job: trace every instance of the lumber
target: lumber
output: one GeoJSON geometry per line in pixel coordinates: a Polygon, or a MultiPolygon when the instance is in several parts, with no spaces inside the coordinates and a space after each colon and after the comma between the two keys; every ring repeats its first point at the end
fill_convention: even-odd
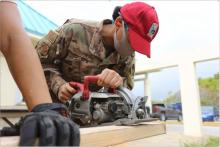
{"type": "MultiPolygon", "coordinates": [[[[166,129],[164,124],[161,124],[157,122],[148,122],[146,123],[142,123],[137,125],[127,126],[106,126],[98,127],[84,128],[80,128],[81,136],[81,147],[103,147],[120,144],[122,143],[129,142],[135,140],[141,139],[166,133],[166,129]]],[[[1,147],[8,146],[14,146],[18,145],[19,139],[18,135],[13,137],[0,137],[0,145],[1,147]]]]}

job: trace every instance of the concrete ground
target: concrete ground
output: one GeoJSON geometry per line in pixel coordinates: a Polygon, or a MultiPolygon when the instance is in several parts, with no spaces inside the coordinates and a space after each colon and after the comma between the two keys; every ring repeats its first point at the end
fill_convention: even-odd
{"type": "Polygon", "coordinates": [[[156,136],[142,139],[133,141],[120,144],[111,147],[183,147],[183,142],[182,140],[183,136],[181,134],[177,133],[166,133],[168,134],[160,135],[156,136]]]}
{"type": "MultiPolygon", "coordinates": [[[[203,124],[202,128],[202,132],[204,136],[220,136],[220,127],[218,126],[204,126],[203,124]]],[[[183,125],[173,124],[166,124],[166,127],[167,133],[179,133],[183,134],[184,130],[183,125]]]]}

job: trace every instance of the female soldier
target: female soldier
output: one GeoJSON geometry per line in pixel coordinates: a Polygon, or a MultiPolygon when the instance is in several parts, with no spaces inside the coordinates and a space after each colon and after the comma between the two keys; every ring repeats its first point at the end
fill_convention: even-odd
{"type": "MultiPolygon", "coordinates": [[[[60,27],[55,31],[51,31],[42,39],[38,43],[36,47],[38,53],[45,72],[47,81],[53,100],[64,102],[68,100],[77,91],[67,83],[71,81],[83,82],[83,77],[87,75],[98,75],[98,80],[97,85],[100,86],[116,88],[120,86],[124,86],[130,89],[133,89],[134,63],[134,51],[137,51],[150,57],[150,43],[157,33],[158,32],[159,24],[157,14],[153,7],[143,2],[134,2],[125,5],[122,7],[116,7],[113,14],[113,21],[107,19],[100,22],[94,22],[76,19],[70,19],[66,21],[64,25],[60,27]]],[[[93,86],[92,88],[97,89],[101,87],[93,86]]]]}

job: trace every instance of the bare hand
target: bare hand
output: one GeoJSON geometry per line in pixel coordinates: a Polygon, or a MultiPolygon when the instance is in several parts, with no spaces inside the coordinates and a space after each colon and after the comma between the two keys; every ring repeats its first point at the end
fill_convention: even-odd
{"type": "Polygon", "coordinates": [[[103,70],[101,74],[98,75],[98,80],[97,85],[101,86],[106,87],[116,88],[122,85],[123,84],[123,80],[122,78],[118,73],[113,70],[107,68],[103,70]]]}
{"type": "Polygon", "coordinates": [[[66,83],[62,85],[59,89],[58,96],[58,98],[61,102],[65,102],[70,99],[73,95],[74,94],[76,93],[76,89],[75,89],[68,84],[70,83],[66,83]]]}

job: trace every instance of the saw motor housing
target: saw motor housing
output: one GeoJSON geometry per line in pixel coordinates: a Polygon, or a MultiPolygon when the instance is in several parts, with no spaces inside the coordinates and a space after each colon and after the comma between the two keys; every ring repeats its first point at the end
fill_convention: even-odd
{"type": "MultiPolygon", "coordinates": [[[[72,98],[70,102],[69,108],[71,115],[71,119],[75,122],[82,126],[94,126],[103,123],[109,122],[113,122],[119,119],[126,118],[144,118],[146,114],[145,108],[146,98],[147,97],[144,97],[134,98],[131,93],[127,88],[118,88],[117,90],[113,89],[107,90],[103,88],[97,92],[92,92],[88,90],[87,90],[89,82],[84,82],[83,86],[78,83],[73,83],[71,85],[75,84],[74,88],[78,84],[78,87],[80,87],[80,89],[72,98]],[[86,91],[87,93],[84,92],[86,91]]],[[[84,81],[90,80],[92,76],[87,76],[84,81]]],[[[93,75],[92,78],[94,77],[93,75]]],[[[97,80],[92,80],[95,81],[97,80]]]]}

